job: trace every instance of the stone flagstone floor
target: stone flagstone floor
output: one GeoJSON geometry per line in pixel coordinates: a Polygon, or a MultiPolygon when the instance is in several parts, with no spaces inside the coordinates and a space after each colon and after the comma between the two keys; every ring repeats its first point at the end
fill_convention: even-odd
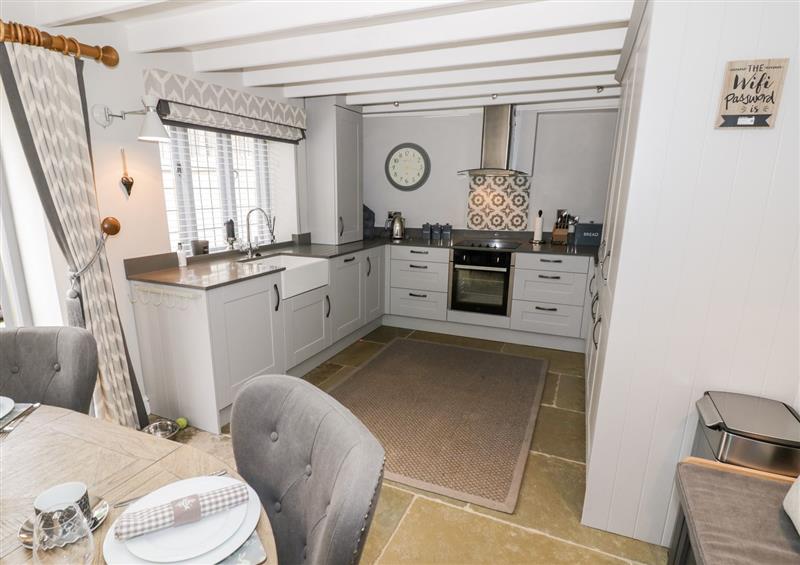
{"type": "MultiPolygon", "coordinates": [[[[582,526],[580,520],[585,484],[585,448],[583,355],[548,349],[382,326],[308,373],[304,378],[325,391],[345,379],[395,337],[400,337],[481,348],[502,353],[550,359],[550,368],[517,506],[513,514],[499,512],[384,480],[376,512],[361,560],[361,564],[429,564],[514,563],[537,564],[575,563],[632,563],[655,564],[666,563],[666,550],[661,547],[582,526]]],[[[175,439],[206,451],[234,465],[230,434],[214,435],[189,427],[175,439]]]]}

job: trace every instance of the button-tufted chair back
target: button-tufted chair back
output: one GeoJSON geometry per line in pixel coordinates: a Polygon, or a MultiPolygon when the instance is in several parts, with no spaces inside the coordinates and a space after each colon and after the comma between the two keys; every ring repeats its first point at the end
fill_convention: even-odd
{"type": "Polygon", "coordinates": [[[97,376],[98,365],[96,340],[87,330],[73,327],[29,327],[13,329],[0,329],[0,395],[10,397],[16,402],[39,402],[88,414],[97,376]]]}
{"type": "Polygon", "coordinates": [[[277,546],[279,561],[282,565],[342,565],[358,562],[377,502],[384,461],[384,450],[375,438],[353,414],[331,397],[307,382],[291,376],[270,375],[256,378],[241,391],[234,402],[231,427],[235,458],[239,473],[257,492],[270,520],[277,546]]]}

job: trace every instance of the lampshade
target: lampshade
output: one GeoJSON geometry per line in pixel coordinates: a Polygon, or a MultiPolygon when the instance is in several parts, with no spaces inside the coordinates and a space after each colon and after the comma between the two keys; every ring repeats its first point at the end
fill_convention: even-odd
{"type": "Polygon", "coordinates": [[[154,106],[146,106],[144,118],[138,138],[141,141],[154,141],[158,142],[171,140],[169,134],[166,128],[162,123],[160,118],[154,106]]]}

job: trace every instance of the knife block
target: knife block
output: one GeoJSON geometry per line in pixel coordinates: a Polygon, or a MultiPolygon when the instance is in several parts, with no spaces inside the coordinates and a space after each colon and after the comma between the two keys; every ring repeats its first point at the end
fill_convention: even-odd
{"type": "Polygon", "coordinates": [[[552,233],[551,243],[557,245],[568,245],[568,236],[569,230],[566,228],[557,228],[554,226],[552,233]]]}

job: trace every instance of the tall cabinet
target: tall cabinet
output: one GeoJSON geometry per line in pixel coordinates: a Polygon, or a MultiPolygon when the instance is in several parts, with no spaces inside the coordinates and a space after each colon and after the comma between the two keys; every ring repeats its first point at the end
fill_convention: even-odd
{"type": "Polygon", "coordinates": [[[345,106],[341,97],[320,97],[306,100],[306,108],[308,125],[307,144],[308,200],[308,228],[315,243],[340,244],[361,240],[363,235],[362,140],[362,117],[357,107],[345,106]]]}

